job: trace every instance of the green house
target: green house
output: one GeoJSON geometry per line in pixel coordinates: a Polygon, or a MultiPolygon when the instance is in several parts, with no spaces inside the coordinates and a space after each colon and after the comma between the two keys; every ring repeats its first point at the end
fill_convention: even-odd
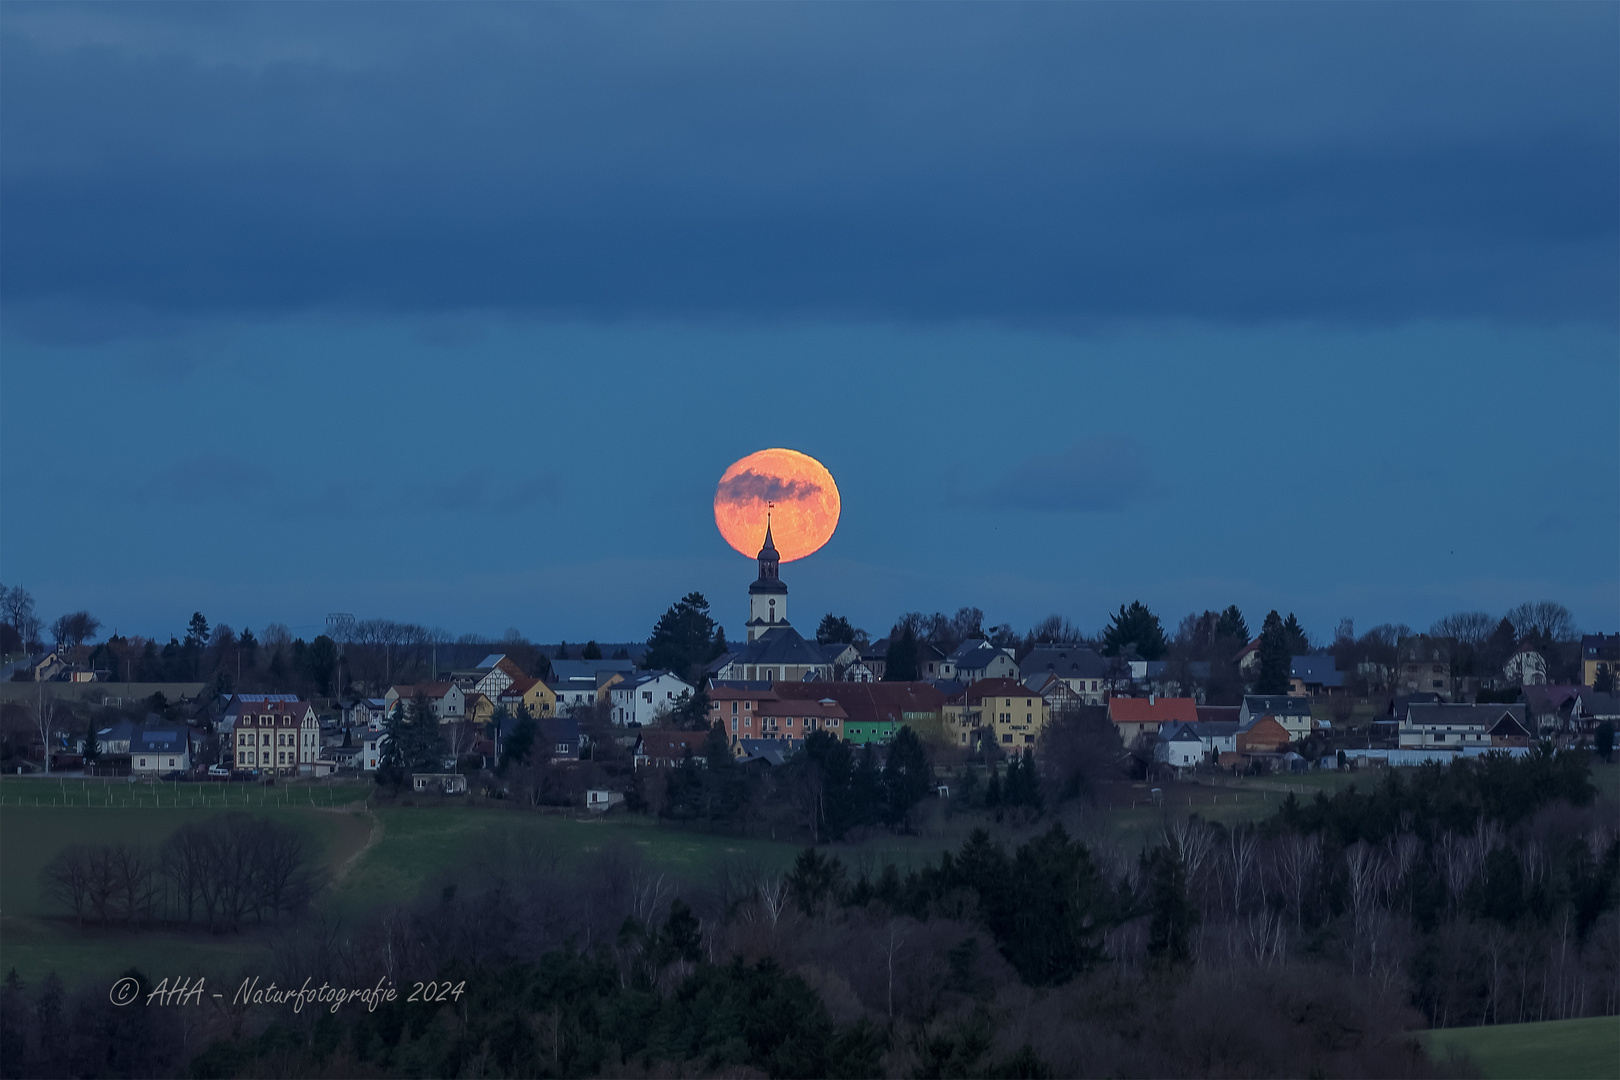
{"type": "Polygon", "coordinates": [[[891,742],[902,725],[895,721],[861,721],[849,720],[844,723],[843,736],[846,742],[855,745],[865,745],[869,743],[880,745],[885,745],[891,742]]]}

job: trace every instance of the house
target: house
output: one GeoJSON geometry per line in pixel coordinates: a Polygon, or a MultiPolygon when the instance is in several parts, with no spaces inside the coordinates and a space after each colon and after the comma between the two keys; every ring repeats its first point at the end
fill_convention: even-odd
{"type": "Polygon", "coordinates": [[[735,746],[736,739],[756,739],[762,728],[756,720],[765,701],[775,702],[779,700],[773,684],[761,681],[730,680],[710,680],[708,692],[710,703],[709,723],[723,723],[735,746]]]}
{"type": "Polygon", "coordinates": [[[694,690],[691,686],[668,671],[643,672],[631,679],[616,682],[609,688],[610,715],[613,722],[623,725],[635,723],[644,726],[660,722],[674,710],[683,696],[690,696],[694,690]]]}
{"type": "Polygon", "coordinates": [[[132,743],[138,730],[137,725],[131,721],[126,720],[117,722],[106,728],[100,729],[97,733],[98,748],[102,755],[122,756],[130,753],[132,743]]]}
{"type": "Polygon", "coordinates": [[[828,682],[775,683],[774,690],[783,703],[803,701],[833,701],[840,707],[847,718],[840,721],[844,740],[853,743],[876,742],[886,744],[903,725],[919,731],[938,730],[946,697],[925,681],[868,683],[828,682]]]}
{"type": "Polygon", "coordinates": [[[962,693],[944,704],[943,716],[947,737],[960,746],[970,746],[976,741],[988,740],[1008,752],[1019,752],[1034,745],[1050,721],[1050,710],[1045,698],[1014,677],[980,679],[967,686],[962,693]]]}
{"type": "Polygon", "coordinates": [[[466,776],[454,773],[412,773],[411,778],[413,791],[420,793],[435,792],[446,795],[465,794],[468,790],[466,776]]]}
{"type": "Polygon", "coordinates": [[[374,772],[379,768],[381,759],[384,755],[388,738],[386,730],[367,731],[362,743],[362,751],[360,762],[362,770],[368,772],[374,772]]]}
{"type": "Polygon", "coordinates": [[[553,661],[552,675],[547,684],[555,699],[554,712],[561,714],[607,702],[612,687],[636,677],[636,669],[631,661],[598,660],[594,661],[553,661]]]}
{"type": "Polygon", "coordinates": [[[1427,635],[1420,635],[1401,641],[1398,651],[1398,664],[1396,678],[1397,694],[1428,692],[1437,693],[1443,701],[1451,701],[1452,692],[1450,645],[1448,640],[1427,635]]]}
{"type": "MultiPolygon", "coordinates": [[[[1046,703],[1050,715],[1061,715],[1088,704],[1087,700],[1074,690],[1067,681],[1054,674],[1049,673],[1025,676],[1023,685],[1039,694],[1046,703]]],[[[963,689],[959,685],[948,694],[953,697],[963,689]]]]}
{"type": "Polygon", "coordinates": [[[940,667],[940,677],[956,679],[966,684],[989,678],[1019,679],[1020,668],[1011,653],[1004,649],[993,646],[985,639],[971,639],[962,643],[946,659],[940,667]]]}
{"type": "Polygon", "coordinates": [[[135,733],[130,742],[131,773],[135,775],[165,775],[190,771],[191,761],[189,731],[183,727],[168,726],[160,729],[146,728],[135,733]]]}
{"type": "Polygon", "coordinates": [[[875,680],[882,681],[886,668],[886,661],[891,642],[888,638],[881,638],[870,643],[860,654],[860,661],[866,668],[872,672],[875,680]]]}
{"type": "Polygon", "coordinates": [[[633,757],[634,768],[672,768],[681,766],[689,755],[699,764],[707,764],[703,752],[708,733],[650,728],[644,728],[635,746],[633,757]]]}
{"type": "Polygon", "coordinates": [[[255,711],[257,707],[271,702],[293,703],[299,700],[296,694],[234,694],[226,701],[224,709],[216,723],[216,730],[222,735],[230,735],[234,730],[236,719],[244,709],[255,711]]]}
{"type": "Polygon", "coordinates": [[[455,683],[442,681],[392,686],[384,696],[384,702],[390,712],[401,704],[408,706],[419,698],[424,699],[442,724],[467,719],[468,692],[455,683]]]}
{"type": "Polygon", "coordinates": [[[1144,735],[1156,735],[1169,724],[1180,722],[1197,722],[1197,704],[1192,698],[1165,698],[1151,695],[1145,698],[1111,697],[1108,702],[1109,719],[1114,725],[1125,747],[1130,748],[1144,735]]]}
{"type": "Polygon", "coordinates": [[[380,729],[386,719],[387,706],[383,698],[356,698],[344,705],[344,718],[346,725],[352,728],[380,729]]]}
{"type": "Polygon", "coordinates": [[[334,768],[341,769],[358,769],[362,767],[364,749],[363,745],[331,746],[323,749],[321,757],[331,762],[334,768]]]}
{"type": "Polygon", "coordinates": [[[1234,738],[1234,752],[1242,756],[1278,754],[1293,740],[1290,732],[1272,715],[1260,715],[1251,724],[1239,729],[1234,738]]]}
{"type": "Polygon", "coordinates": [[[532,717],[545,717],[557,714],[557,693],[542,680],[520,675],[514,678],[498,695],[495,702],[510,714],[516,715],[525,710],[532,717]]]}
{"type": "Polygon", "coordinates": [[[34,682],[52,681],[68,669],[68,660],[57,650],[51,649],[29,658],[25,666],[34,682]]]}
{"type": "MultiPolygon", "coordinates": [[[[1206,760],[1217,760],[1221,754],[1236,752],[1236,738],[1241,728],[1236,720],[1222,721],[1201,720],[1189,726],[1201,740],[1206,760]]],[[[1237,710],[1234,706],[1232,710],[1235,714],[1237,710]]]]}
{"type": "Polygon", "coordinates": [[[613,806],[621,804],[625,801],[625,793],[604,789],[589,789],[586,793],[586,800],[585,804],[587,811],[595,813],[605,813],[613,806]]]}
{"type": "Polygon", "coordinates": [[[1525,705],[1439,703],[1410,705],[1399,726],[1399,748],[1404,749],[1434,749],[1458,751],[1473,748],[1488,748],[1494,745],[1493,732],[1504,738],[1530,737],[1525,705]],[[1502,724],[1505,717],[1511,724],[1502,724]]]}
{"type": "Polygon", "coordinates": [[[1583,688],[1577,693],[1570,709],[1571,727],[1578,731],[1590,731],[1603,722],[1620,725],[1620,695],[1605,693],[1583,688]]]}
{"type": "Polygon", "coordinates": [[[1528,685],[1522,688],[1522,694],[1527,707],[1529,726],[1534,730],[1548,732],[1568,729],[1571,725],[1571,716],[1575,703],[1581,692],[1581,686],[1558,684],[1528,685]]]}
{"type": "Polygon", "coordinates": [[[1028,686],[1031,679],[1039,679],[1044,687],[1046,677],[1061,679],[1082,704],[1105,705],[1109,694],[1109,661],[1090,647],[1062,644],[1036,645],[1018,666],[1028,686]]]}
{"type": "Polygon", "coordinates": [[[844,668],[841,680],[851,682],[864,682],[868,683],[878,681],[876,676],[870,668],[861,660],[844,668]]]}
{"type": "Polygon", "coordinates": [[[919,641],[917,645],[918,649],[918,678],[923,681],[930,681],[943,677],[948,658],[944,652],[928,641],[919,641]]]}
{"type": "Polygon", "coordinates": [[[238,769],[287,775],[312,774],[320,749],[318,720],[311,703],[297,699],[283,700],[286,695],[263,695],[277,700],[244,702],[233,718],[232,727],[225,750],[238,769]]]}
{"type": "Polygon", "coordinates": [[[803,744],[786,740],[765,740],[752,739],[737,741],[734,750],[738,764],[752,765],[756,764],[768,767],[784,765],[789,758],[803,744]]]}
{"type": "Polygon", "coordinates": [[[751,628],[750,641],[728,656],[715,672],[717,677],[728,680],[756,680],[776,682],[797,682],[833,679],[833,667],[820,646],[803,638],[798,631],[787,625],[762,625],[751,628]]]}
{"type": "Polygon", "coordinates": [[[1600,673],[1620,684],[1620,633],[1606,635],[1600,633],[1583,635],[1581,641],[1581,680],[1584,686],[1595,688],[1600,673]]]}
{"type": "Polygon", "coordinates": [[[1161,731],[1154,749],[1154,760],[1178,770],[1194,768],[1205,760],[1206,755],[1204,741],[1195,729],[1196,725],[1183,722],[1176,722],[1161,731]]]}
{"type": "Polygon", "coordinates": [[[1547,668],[1546,661],[1542,654],[1534,648],[1526,645],[1518,648],[1503,665],[1503,677],[1509,685],[1516,686],[1545,685],[1547,681],[1547,668]]]}
{"type": "Polygon", "coordinates": [[[489,654],[469,674],[476,676],[470,688],[494,701],[517,679],[527,677],[518,665],[503,654],[489,654]]]}
{"type": "Polygon", "coordinates": [[[1318,724],[1312,717],[1309,702],[1303,698],[1287,695],[1245,695],[1239,711],[1238,721],[1241,729],[1246,729],[1262,716],[1271,716],[1288,732],[1291,740],[1301,739],[1308,735],[1318,724]]]}
{"type": "Polygon", "coordinates": [[[589,739],[582,735],[578,721],[570,717],[547,717],[537,721],[536,743],[544,746],[553,761],[576,761],[580,759],[583,750],[589,743],[589,739]]]}
{"type": "Polygon", "coordinates": [[[802,740],[819,729],[837,738],[843,738],[848,715],[833,698],[807,699],[799,698],[784,700],[779,697],[762,701],[756,715],[759,725],[758,739],[770,741],[787,740],[802,740]]]}
{"type": "Polygon", "coordinates": [[[1338,694],[1344,691],[1343,673],[1337,670],[1334,657],[1330,655],[1315,654],[1304,656],[1293,656],[1290,661],[1290,681],[1289,696],[1306,697],[1338,694]]]}
{"type": "Polygon", "coordinates": [[[825,660],[832,668],[836,676],[840,677],[840,673],[850,666],[860,662],[860,651],[856,646],[850,643],[835,643],[818,644],[825,660]]]}
{"type": "Polygon", "coordinates": [[[1176,697],[1181,696],[1196,697],[1200,684],[1207,684],[1210,677],[1210,664],[1206,661],[1148,661],[1134,658],[1122,660],[1130,678],[1138,687],[1146,689],[1156,696],[1176,697]]]}
{"type": "Polygon", "coordinates": [[[1259,638],[1255,637],[1234,656],[1233,661],[1237,668],[1241,679],[1251,681],[1259,677],[1260,669],[1260,663],[1259,638]]]}

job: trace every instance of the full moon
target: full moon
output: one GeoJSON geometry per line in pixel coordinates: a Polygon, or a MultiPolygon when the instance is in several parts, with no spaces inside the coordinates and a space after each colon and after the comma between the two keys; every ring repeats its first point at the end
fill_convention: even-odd
{"type": "Polygon", "coordinates": [[[772,537],[782,563],[812,555],[830,539],[836,529],[841,509],[840,494],[829,471],[818,460],[795,450],[774,448],[757,451],[733,463],[721,476],[714,498],[714,516],[721,535],[735,550],[751,558],[757,555],[764,537],[768,509],[771,516],[772,537]]]}

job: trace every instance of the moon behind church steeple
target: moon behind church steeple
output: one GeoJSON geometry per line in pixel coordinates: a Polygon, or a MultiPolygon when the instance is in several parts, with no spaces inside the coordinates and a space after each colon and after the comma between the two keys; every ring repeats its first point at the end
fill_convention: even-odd
{"type": "Polygon", "coordinates": [[[840,494],[830,473],[819,461],[798,451],[782,448],[760,450],[733,463],[721,477],[714,499],[715,521],[723,537],[738,552],[754,559],[762,544],[769,512],[774,542],[783,563],[811,555],[829,541],[838,524],[841,508],[840,494]]]}

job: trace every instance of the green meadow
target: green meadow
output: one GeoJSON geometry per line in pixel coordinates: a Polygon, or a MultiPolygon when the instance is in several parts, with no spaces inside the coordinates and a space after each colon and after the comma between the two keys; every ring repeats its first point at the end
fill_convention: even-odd
{"type": "Polygon", "coordinates": [[[1591,1018],[1483,1027],[1453,1028],[1424,1032],[1421,1036],[1432,1056],[1441,1059],[1456,1057],[1467,1058],[1487,1080],[1609,1080],[1620,1075],[1620,1017],[1591,1018]]]}

